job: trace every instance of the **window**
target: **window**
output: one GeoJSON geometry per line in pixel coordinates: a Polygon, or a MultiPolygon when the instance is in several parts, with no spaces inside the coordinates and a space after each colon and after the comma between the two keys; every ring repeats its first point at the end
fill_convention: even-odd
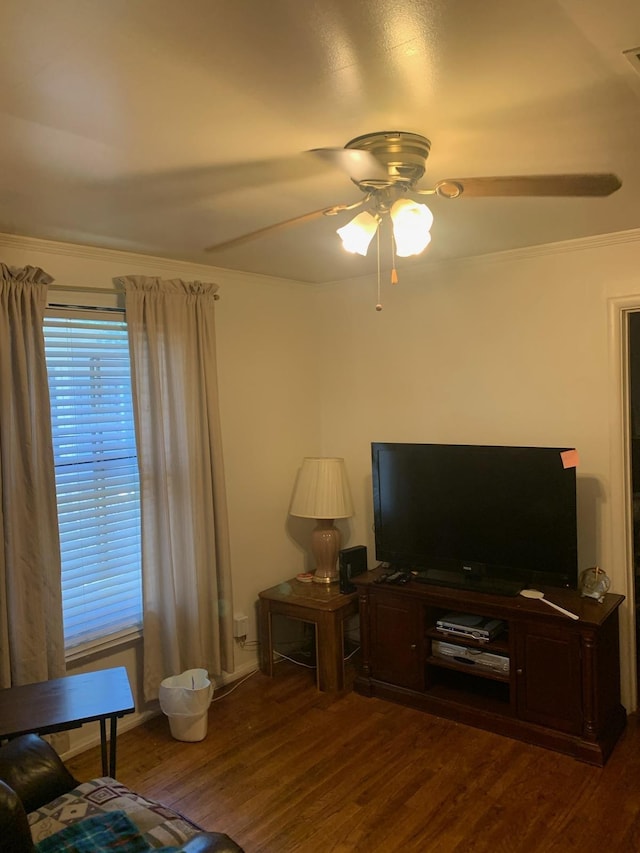
{"type": "Polygon", "coordinates": [[[67,652],[119,637],[141,627],[140,494],[131,393],[130,367],[126,323],[121,312],[51,309],[44,321],[45,348],[50,394],[58,513],[62,566],[62,586],[65,642],[67,652]]]}

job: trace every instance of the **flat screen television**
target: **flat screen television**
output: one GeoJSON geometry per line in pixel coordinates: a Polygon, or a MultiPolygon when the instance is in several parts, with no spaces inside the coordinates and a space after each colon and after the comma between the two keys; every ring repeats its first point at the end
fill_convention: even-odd
{"type": "Polygon", "coordinates": [[[471,586],[493,592],[513,594],[525,586],[577,587],[578,568],[577,549],[576,468],[564,463],[566,448],[393,443],[379,442],[372,443],[372,469],[376,558],[398,569],[417,572],[418,579],[450,586],[471,586]]]}

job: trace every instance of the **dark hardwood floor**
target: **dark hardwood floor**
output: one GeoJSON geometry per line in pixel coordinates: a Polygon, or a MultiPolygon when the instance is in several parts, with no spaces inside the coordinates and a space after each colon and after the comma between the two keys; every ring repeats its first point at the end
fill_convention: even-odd
{"type": "MultiPolygon", "coordinates": [[[[285,661],[277,665],[273,680],[258,672],[210,707],[207,739],[198,743],[183,743],[172,738],[164,715],[118,737],[118,779],[132,789],[175,808],[206,828],[227,832],[249,853],[322,853],[421,851],[440,853],[602,853],[638,853],[640,849],[640,727],[634,714],[605,768],[596,768],[556,753],[376,699],[368,699],[351,692],[337,698],[316,692],[311,673],[285,661]]],[[[101,775],[97,747],[67,762],[79,780],[101,775]]]]}

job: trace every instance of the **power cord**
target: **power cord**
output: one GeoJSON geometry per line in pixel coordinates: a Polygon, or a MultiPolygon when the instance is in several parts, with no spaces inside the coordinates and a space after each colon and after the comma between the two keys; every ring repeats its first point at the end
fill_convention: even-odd
{"type": "Polygon", "coordinates": [[[259,671],[258,669],[255,669],[242,678],[232,684],[232,686],[219,696],[214,695],[211,702],[219,701],[225,698],[229,695],[242,684],[259,671]]]}
{"type": "MultiPolygon", "coordinates": [[[[298,659],[296,659],[274,649],[275,661],[286,660],[294,664],[307,669],[316,669],[318,664],[308,664],[298,659]]],[[[261,644],[259,640],[248,641],[244,638],[236,638],[241,649],[257,649],[261,644]]],[[[215,697],[212,701],[217,701],[228,695],[245,681],[259,670],[256,669],[237,682],[228,690],[219,697],[215,697]]],[[[356,644],[352,651],[345,655],[343,659],[345,663],[360,651],[360,645],[356,644]]],[[[298,641],[291,641],[288,645],[296,645],[298,641]]],[[[353,637],[349,636],[347,638],[352,642],[356,641],[353,637]]],[[[299,653],[304,656],[311,657],[311,654],[299,653]]],[[[355,634],[359,634],[358,630],[355,634]]]]}
{"type": "Polygon", "coordinates": [[[307,664],[301,661],[288,656],[274,650],[276,660],[286,660],[291,662],[299,666],[309,669],[315,669],[316,665],[307,664]]]}
{"type": "Polygon", "coordinates": [[[356,653],[360,651],[360,646],[356,646],[349,654],[344,657],[345,662],[351,659],[356,653]]]}
{"type": "MultiPolygon", "coordinates": [[[[287,660],[295,664],[308,669],[317,669],[317,664],[307,664],[299,660],[297,660],[279,652],[274,650],[276,660],[287,660]]],[[[361,649],[357,645],[349,654],[344,657],[345,662],[349,660],[361,649]]]]}

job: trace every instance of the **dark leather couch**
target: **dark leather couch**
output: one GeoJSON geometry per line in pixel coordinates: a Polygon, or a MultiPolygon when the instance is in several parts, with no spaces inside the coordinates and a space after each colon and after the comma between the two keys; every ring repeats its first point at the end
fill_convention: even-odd
{"type": "MultiPolygon", "coordinates": [[[[35,849],[27,815],[76,788],[79,783],[69,772],[53,748],[45,741],[36,735],[24,735],[8,742],[0,748],[0,848],[3,853],[34,853],[35,849]]],[[[180,847],[187,853],[243,853],[242,849],[226,834],[212,832],[198,831],[196,826],[196,833],[180,847]]]]}

